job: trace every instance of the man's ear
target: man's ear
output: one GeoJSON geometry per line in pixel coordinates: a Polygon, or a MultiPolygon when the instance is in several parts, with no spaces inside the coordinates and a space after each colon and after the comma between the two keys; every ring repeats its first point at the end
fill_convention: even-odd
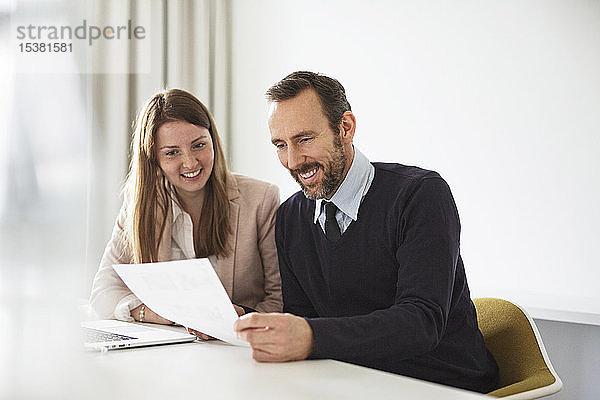
{"type": "Polygon", "coordinates": [[[356,119],[351,111],[345,111],[340,122],[340,132],[341,138],[343,143],[347,144],[352,143],[356,127],[356,119]]]}

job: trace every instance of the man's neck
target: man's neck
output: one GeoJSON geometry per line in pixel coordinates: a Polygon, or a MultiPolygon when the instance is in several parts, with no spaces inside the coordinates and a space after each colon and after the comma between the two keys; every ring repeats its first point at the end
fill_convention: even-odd
{"type": "Polygon", "coordinates": [[[336,187],[329,196],[325,197],[326,200],[330,200],[335,194],[345,179],[352,164],[354,159],[354,147],[351,143],[349,150],[350,156],[347,158],[345,167],[342,178],[336,187]]]}

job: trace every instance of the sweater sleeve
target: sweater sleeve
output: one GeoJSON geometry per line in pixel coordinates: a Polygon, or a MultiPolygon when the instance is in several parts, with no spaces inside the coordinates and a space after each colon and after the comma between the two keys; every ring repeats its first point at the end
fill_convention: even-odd
{"type": "Polygon", "coordinates": [[[264,272],[264,287],[265,295],[264,299],[254,306],[254,309],[242,306],[246,311],[273,312],[279,312],[282,308],[281,281],[278,264],[278,260],[274,237],[275,225],[275,215],[280,203],[279,189],[274,185],[269,185],[265,193],[260,212],[257,217],[258,235],[258,244],[264,272]]]}
{"type": "Polygon", "coordinates": [[[426,178],[420,182],[405,206],[390,211],[398,214],[398,240],[395,256],[398,269],[395,298],[391,307],[358,316],[323,318],[307,318],[314,334],[314,350],[311,358],[331,358],[366,365],[376,360],[394,359],[401,360],[421,355],[435,348],[441,339],[445,329],[451,302],[455,271],[459,254],[459,236],[460,228],[457,210],[448,185],[440,178],[426,178]]]}
{"type": "Polygon", "coordinates": [[[275,234],[278,255],[282,286],[283,304],[283,312],[290,313],[297,315],[312,317],[317,316],[315,309],[299,283],[291,268],[285,251],[284,222],[284,217],[282,217],[282,207],[277,214],[275,234]]]}

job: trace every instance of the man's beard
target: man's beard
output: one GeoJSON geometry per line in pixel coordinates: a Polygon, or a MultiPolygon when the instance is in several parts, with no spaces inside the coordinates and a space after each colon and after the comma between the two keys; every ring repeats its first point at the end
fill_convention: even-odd
{"type": "Polygon", "coordinates": [[[315,162],[305,164],[294,170],[290,170],[290,173],[300,186],[305,196],[309,199],[313,200],[330,197],[341,183],[346,165],[347,158],[340,138],[336,135],[333,142],[333,149],[330,154],[331,160],[325,165],[315,162]],[[299,174],[309,172],[315,168],[319,168],[323,170],[323,177],[322,181],[308,186],[303,184],[299,174]]]}

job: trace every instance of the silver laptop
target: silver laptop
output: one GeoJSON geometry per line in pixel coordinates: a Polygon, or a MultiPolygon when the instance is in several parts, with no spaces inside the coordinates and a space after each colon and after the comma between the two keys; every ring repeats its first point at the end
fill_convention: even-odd
{"type": "Polygon", "coordinates": [[[165,328],[157,328],[158,325],[147,326],[147,324],[129,323],[116,320],[99,320],[82,322],[81,327],[85,349],[100,351],[133,347],[146,346],[164,344],[188,342],[194,341],[196,337],[188,333],[182,328],[179,330],[172,330],[165,328]]]}

